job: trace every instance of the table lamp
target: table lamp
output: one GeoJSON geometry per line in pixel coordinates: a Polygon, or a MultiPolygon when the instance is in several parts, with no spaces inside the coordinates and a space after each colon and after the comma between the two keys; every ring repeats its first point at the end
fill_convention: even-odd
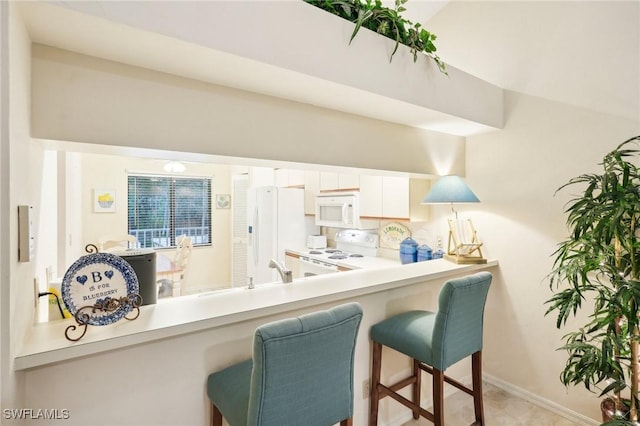
{"type": "Polygon", "coordinates": [[[441,177],[433,186],[429,193],[422,199],[422,204],[433,204],[450,203],[454,218],[448,220],[449,228],[448,249],[445,258],[456,263],[474,264],[479,263],[486,263],[486,259],[483,256],[481,250],[482,243],[478,241],[476,231],[470,219],[463,220],[459,220],[457,212],[454,208],[453,203],[471,203],[480,201],[477,197],[459,176],[450,175],[441,177]]]}

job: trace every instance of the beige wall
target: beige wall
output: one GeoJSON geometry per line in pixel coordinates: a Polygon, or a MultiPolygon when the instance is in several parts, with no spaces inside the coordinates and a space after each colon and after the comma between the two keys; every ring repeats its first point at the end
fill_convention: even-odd
{"type": "Polygon", "coordinates": [[[14,403],[14,392],[15,385],[14,376],[11,370],[12,362],[10,301],[12,290],[10,283],[11,258],[9,253],[10,243],[8,236],[11,230],[10,199],[9,182],[6,178],[10,169],[10,122],[9,107],[10,103],[9,92],[10,83],[9,74],[9,18],[10,10],[7,2],[0,2],[0,172],[1,176],[0,181],[0,278],[7,284],[0,286],[0,376],[7,379],[0,381],[0,405],[3,407],[14,403]]]}
{"type": "MultiPolygon", "coordinates": [[[[485,254],[500,261],[500,270],[487,305],[484,363],[486,372],[537,397],[595,419],[599,419],[599,405],[597,395],[587,392],[581,387],[565,389],[558,378],[566,360],[566,353],[555,350],[561,346],[561,337],[565,332],[555,329],[555,316],[544,317],[547,307],[544,303],[551,295],[546,277],[552,267],[552,254],[560,241],[567,237],[564,205],[576,191],[563,191],[554,196],[556,189],[576,175],[596,171],[603,155],[628,138],[640,133],[640,123],[622,119],[513,92],[507,92],[506,104],[508,120],[503,131],[468,138],[467,153],[467,182],[483,202],[464,212],[472,217],[485,246],[485,254]]],[[[570,321],[570,327],[577,322],[570,321]]]]}
{"type": "Polygon", "coordinates": [[[32,91],[36,100],[32,108],[33,136],[37,138],[110,145],[168,150],[234,157],[335,165],[426,174],[464,173],[464,138],[385,122],[192,80],[34,44],[32,91]]]}
{"type": "Polygon", "coordinates": [[[53,241],[46,236],[36,239],[35,253],[30,262],[18,263],[18,210],[17,205],[28,205],[33,207],[33,228],[36,232],[56,221],[49,215],[45,204],[51,199],[41,183],[50,176],[51,170],[47,164],[43,148],[30,139],[30,68],[31,60],[30,41],[20,15],[12,4],[2,5],[2,10],[2,71],[3,75],[2,102],[3,126],[8,126],[2,129],[2,173],[1,179],[2,197],[0,201],[2,224],[2,242],[1,257],[2,271],[0,299],[1,326],[0,335],[1,401],[2,407],[19,406],[25,391],[24,382],[13,372],[12,359],[20,350],[24,337],[35,318],[34,301],[34,278],[44,279],[44,267],[54,257],[47,249],[53,241]]]}
{"type": "MultiPolygon", "coordinates": [[[[161,159],[150,159],[94,154],[81,154],[82,169],[80,209],[82,213],[82,247],[89,243],[96,243],[102,235],[127,234],[127,172],[146,173],[165,173],[162,168],[166,161],[161,159]],[[97,213],[93,211],[92,195],[95,188],[116,190],[116,213],[97,213]]],[[[190,260],[188,281],[185,285],[191,290],[215,287],[230,287],[231,219],[231,209],[220,209],[212,208],[212,226],[213,244],[209,247],[195,247],[190,260]]],[[[212,198],[217,194],[230,194],[230,166],[201,163],[186,163],[187,169],[181,176],[212,177],[212,198]]],[[[159,250],[157,255],[173,256],[173,250],[159,250]]]]}

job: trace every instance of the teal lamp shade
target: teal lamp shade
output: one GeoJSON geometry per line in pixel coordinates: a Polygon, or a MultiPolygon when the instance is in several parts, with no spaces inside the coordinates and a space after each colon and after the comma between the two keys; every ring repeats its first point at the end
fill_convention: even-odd
{"type": "Polygon", "coordinates": [[[469,203],[481,201],[477,197],[459,176],[450,175],[441,177],[433,186],[428,194],[422,199],[422,204],[449,203],[469,203]]]}

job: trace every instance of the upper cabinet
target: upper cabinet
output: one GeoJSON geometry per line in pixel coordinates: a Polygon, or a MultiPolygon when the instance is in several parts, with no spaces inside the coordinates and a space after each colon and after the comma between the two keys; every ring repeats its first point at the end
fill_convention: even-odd
{"type": "Polygon", "coordinates": [[[364,175],[360,175],[360,216],[379,218],[383,216],[382,186],[383,176],[364,175]]]}
{"type": "Polygon", "coordinates": [[[306,215],[315,215],[315,197],[319,191],[320,179],[320,173],[316,171],[312,171],[295,169],[276,169],[274,172],[274,185],[280,187],[289,187],[304,188],[305,192],[304,197],[304,210],[306,215]]]}
{"type": "Polygon", "coordinates": [[[303,187],[305,191],[304,202],[304,210],[306,215],[315,215],[315,199],[320,192],[343,191],[359,191],[360,211],[360,217],[374,219],[389,219],[419,221],[425,221],[429,219],[429,206],[419,204],[429,190],[429,181],[424,179],[417,179],[402,177],[312,171],[313,170],[277,169],[274,173],[275,186],[284,187],[303,187]]]}
{"type": "Polygon", "coordinates": [[[429,181],[424,179],[417,179],[398,177],[361,175],[360,180],[360,216],[364,217],[418,221],[425,221],[429,219],[429,207],[420,203],[430,188],[429,181]]]}
{"type": "Polygon", "coordinates": [[[276,169],[274,172],[274,176],[275,186],[282,187],[305,187],[305,173],[303,170],[287,169],[276,169]]]}
{"type": "Polygon", "coordinates": [[[305,215],[315,215],[315,199],[320,190],[320,173],[316,171],[304,171],[304,182],[305,188],[304,205],[305,215]]]}
{"type": "Polygon", "coordinates": [[[356,174],[338,173],[330,172],[320,172],[320,191],[333,191],[356,190],[360,189],[360,176],[356,174]]]}

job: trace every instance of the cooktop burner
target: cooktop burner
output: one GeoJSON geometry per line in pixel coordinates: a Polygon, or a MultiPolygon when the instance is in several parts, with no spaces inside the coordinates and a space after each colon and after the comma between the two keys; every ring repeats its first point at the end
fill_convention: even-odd
{"type": "Polygon", "coordinates": [[[349,256],[342,254],[334,254],[330,256],[329,255],[328,259],[342,260],[347,258],[349,256]]]}
{"type": "Polygon", "coordinates": [[[341,253],[341,250],[337,249],[326,249],[325,252],[328,253],[341,253]]]}
{"type": "Polygon", "coordinates": [[[351,254],[350,253],[349,257],[358,258],[360,258],[365,257],[361,254],[355,253],[351,254]]]}
{"type": "Polygon", "coordinates": [[[309,254],[322,254],[323,252],[316,250],[313,250],[309,251],[309,254]]]}

